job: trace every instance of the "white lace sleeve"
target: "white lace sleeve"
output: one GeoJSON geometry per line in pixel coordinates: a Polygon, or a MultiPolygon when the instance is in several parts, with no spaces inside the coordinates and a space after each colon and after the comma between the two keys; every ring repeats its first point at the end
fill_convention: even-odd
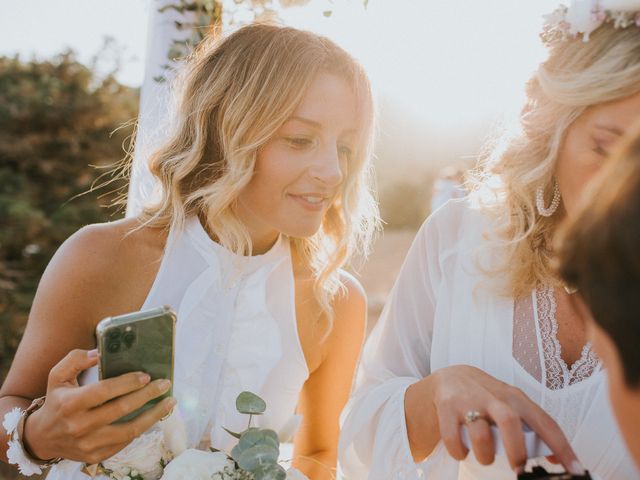
{"type": "Polygon", "coordinates": [[[358,374],[354,395],[343,413],[343,423],[339,448],[341,467],[347,479],[400,479],[411,480],[420,477],[420,469],[413,461],[409,447],[406,429],[404,406],[404,394],[408,386],[418,381],[430,373],[430,361],[431,337],[436,293],[441,279],[438,255],[438,232],[431,217],[423,226],[413,243],[380,319],[366,345],[358,374]]]}

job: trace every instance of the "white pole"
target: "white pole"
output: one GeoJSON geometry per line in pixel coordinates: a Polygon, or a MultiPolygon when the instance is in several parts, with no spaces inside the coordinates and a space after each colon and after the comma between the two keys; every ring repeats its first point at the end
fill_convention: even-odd
{"type": "MultiPolygon", "coordinates": [[[[195,14],[191,12],[181,13],[173,9],[167,9],[161,13],[159,9],[169,4],[176,4],[176,0],[151,0],[150,6],[144,79],[140,95],[140,105],[133,163],[131,173],[126,213],[127,218],[138,215],[147,201],[154,196],[156,181],[149,171],[148,164],[149,155],[166,139],[171,117],[171,101],[169,93],[169,85],[173,78],[172,70],[163,69],[163,65],[169,64],[168,53],[173,41],[185,39],[191,35],[188,29],[178,30],[175,22],[188,23],[195,23],[195,14]],[[158,82],[156,77],[164,77],[166,81],[158,82]]],[[[171,66],[175,68],[176,64],[171,61],[171,66]]]]}

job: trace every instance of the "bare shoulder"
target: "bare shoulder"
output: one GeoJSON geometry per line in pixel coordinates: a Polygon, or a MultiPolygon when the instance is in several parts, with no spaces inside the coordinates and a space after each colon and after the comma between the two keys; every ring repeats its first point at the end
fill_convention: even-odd
{"type": "Polygon", "coordinates": [[[367,297],[363,286],[353,275],[341,269],[340,276],[343,287],[334,298],[333,304],[334,314],[334,320],[331,336],[339,336],[346,335],[353,338],[357,341],[363,337],[366,327],[367,297]]]}
{"type": "Polygon", "coordinates": [[[133,259],[137,256],[146,254],[152,251],[162,251],[166,237],[161,230],[148,227],[141,227],[138,218],[129,218],[107,223],[94,224],[83,227],[66,240],[55,256],[73,257],[78,260],[85,260],[89,269],[102,267],[106,265],[116,266],[120,263],[133,259]]]}
{"type": "Polygon", "coordinates": [[[2,393],[33,398],[43,394],[46,389],[48,373],[53,366],[72,349],[90,349],[95,347],[95,327],[102,318],[138,310],[146,297],[157,273],[167,237],[160,229],[144,228],[135,229],[139,225],[137,219],[127,219],[109,223],[86,226],[67,239],[58,250],[47,267],[40,281],[29,315],[27,325],[8,376],[2,388],[2,393]],[[38,361],[33,361],[36,354],[38,361]]]}
{"type": "Polygon", "coordinates": [[[49,297],[53,294],[58,298],[81,309],[86,305],[97,311],[94,319],[105,312],[99,310],[126,310],[138,303],[150,276],[154,276],[162,256],[166,235],[162,230],[146,227],[141,228],[138,220],[134,218],[105,223],[89,225],[80,229],[64,242],[53,257],[42,277],[34,307],[38,306],[39,297],[49,297]]]}
{"type": "Polygon", "coordinates": [[[360,283],[353,275],[341,270],[339,275],[343,286],[332,299],[333,319],[330,323],[326,322],[326,316],[314,292],[315,276],[311,268],[294,255],[293,264],[295,287],[296,321],[297,321],[299,337],[309,369],[312,373],[331,355],[330,351],[349,351],[351,346],[359,351],[366,329],[366,316],[367,308],[365,291],[360,283]]]}
{"type": "Polygon", "coordinates": [[[334,304],[334,308],[345,308],[366,307],[367,299],[366,293],[364,288],[360,282],[356,277],[344,270],[340,270],[340,279],[344,288],[342,290],[337,296],[334,304]]]}

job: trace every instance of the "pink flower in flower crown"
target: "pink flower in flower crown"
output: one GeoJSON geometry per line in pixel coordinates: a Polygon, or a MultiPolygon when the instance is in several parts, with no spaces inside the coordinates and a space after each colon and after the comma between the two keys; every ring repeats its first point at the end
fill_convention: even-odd
{"type": "Polygon", "coordinates": [[[601,23],[605,21],[607,17],[606,13],[603,9],[595,6],[592,12],[593,21],[601,23]]]}
{"type": "Polygon", "coordinates": [[[599,15],[594,15],[594,12],[600,11],[595,0],[572,0],[571,4],[568,9],[565,19],[570,25],[570,34],[573,35],[583,34],[585,42],[589,39],[589,35],[602,24],[603,20],[599,20],[599,15]]]}

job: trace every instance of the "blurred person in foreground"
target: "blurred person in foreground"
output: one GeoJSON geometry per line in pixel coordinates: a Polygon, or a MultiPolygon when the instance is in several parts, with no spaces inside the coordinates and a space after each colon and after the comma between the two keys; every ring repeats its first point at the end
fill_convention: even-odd
{"type": "Polygon", "coordinates": [[[340,462],[347,476],[355,479],[512,480],[530,464],[524,442],[526,425],[547,443],[563,467],[551,465],[544,457],[534,461],[552,472],[562,468],[577,476],[587,470],[596,478],[622,480],[639,478],[610,407],[602,365],[592,348],[582,318],[573,308],[569,295],[552,266],[553,242],[562,219],[575,217],[583,189],[605,163],[614,144],[633,125],[640,111],[640,1],[587,0],[562,6],[547,18],[542,37],[550,52],[527,85],[527,101],[520,117],[521,130],[483,162],[477,185],[468,198],[450,201],[427,219],[413,243],[383,313],[364,350],[355,392],[344,413],[340,444],[340,462]],[[492,432],[498,430],[505,453],[497,455],[492,432]],[[471,440],[467,447],[461,439],[465,427],[471,440]]]}
{"type": "Polygon", "coordinates": [[[595,349],[607,369],[609,394],[615,415],[626,443],[638,467],[640,467],[640,337],[640,123],[634,134],[630,136],[611,162],[596,179],[578,215],[568,223],[560,238],[558,249],[558,270],[563,279],[577,290],[573,298],[576,308],[586,319],[587,328],[595,349]]]}

